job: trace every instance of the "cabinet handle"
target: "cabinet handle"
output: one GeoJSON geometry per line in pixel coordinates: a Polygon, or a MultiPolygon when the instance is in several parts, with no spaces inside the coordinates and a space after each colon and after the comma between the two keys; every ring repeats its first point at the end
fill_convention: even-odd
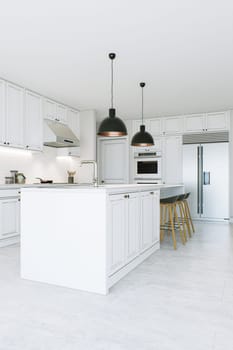
{"type": "Polygon", "coordinates": [[[101,183],[104,183],[104,180],[102,180],[101,183]]]}
{"type": "Polygon", "coordinates": [[[20,198],[18,200],[20,203],[20,198]]]}
{"type": "Polygon", "coordinates": [[[7,142],[7,146],[8,145],[11,143],[7,142]]]}
{"type": "Polygon", "coordinates": [[[124,195],[124,198],[128,198],[128,195],[124,195]]]}
{"type": "Polygon", "coordinates": [[[153,193],[155,192],[150,192],[151,195],[155,194],[153,193]]]}
{"type": "Polygon", "coordinates": [[[3,143],[6,144],[6,142],[3,143]]]}

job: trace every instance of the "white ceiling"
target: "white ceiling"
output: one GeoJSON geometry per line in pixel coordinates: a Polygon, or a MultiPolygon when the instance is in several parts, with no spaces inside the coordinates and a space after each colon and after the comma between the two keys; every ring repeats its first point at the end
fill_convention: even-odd
{"type": "Polygon", "coordinates": [[[0,76],[28,87],[81,109],[96,108],[100,118],[106,116],[110,101],[110,64],[107,54],[112,51],[117,53],[115,64],[115,103],[118,115],[126,119],[140,116],[140,93],[139,82],[144,80],[147,84],[144,90],[145,96],[145,113],[146,117],[220,110],[233,107],[233,2],[224,0],[219,1],[211,0],[139,0],[71,0],[9,1],[1,0],[0,23],[0,76]]]}

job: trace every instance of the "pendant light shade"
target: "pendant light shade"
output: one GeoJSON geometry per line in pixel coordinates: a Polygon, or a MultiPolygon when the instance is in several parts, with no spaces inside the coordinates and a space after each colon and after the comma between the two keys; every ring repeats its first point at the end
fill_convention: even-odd
{"type": "Polygon", "coordinates": [[[101,123],[99,127],[98,135],[108,137],[118,137],[122,136],[127,135],[127,131],[126,127],[124,123],[120,118],[116,117],[116,111],[113,107],[113,60],[115,59],[116,55],[115,53],[111,53],[110,52],[109,57],[111,61],[111,107],[109,110],[109,116],[104,119],[101,123]]]}
{"type": "Polygon", "coordinates": [[[131,143],[132,146],[145,147],[153,146],[154,145],[154,141],[153,138],[150,133],[149,133],[145,130],[145,126],[143,122],[143,106],[144,108],[143,101],[144,103],[143,96],[143,89],[146,83],[142,82],[141,81],[140,86],[142,89],[142,123],[141,123],[139,132],[136,133],[133,137],[131,143]]]}

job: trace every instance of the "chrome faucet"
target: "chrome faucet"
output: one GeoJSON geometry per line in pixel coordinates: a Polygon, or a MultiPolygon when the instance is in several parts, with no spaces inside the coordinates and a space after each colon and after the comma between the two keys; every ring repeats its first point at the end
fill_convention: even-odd
{"type": "Polygon", "coordinates": [[[93,166],[93,184],[94,186],[98,186],[98,182],[97,167],[97,162],[94,160],[84,160],[82,161],[81,162],[81,167],[84,164],[92,164],[93,166]]]}

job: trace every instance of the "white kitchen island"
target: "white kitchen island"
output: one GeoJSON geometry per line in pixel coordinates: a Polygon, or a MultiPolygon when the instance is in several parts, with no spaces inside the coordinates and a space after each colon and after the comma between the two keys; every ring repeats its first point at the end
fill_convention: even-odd
{"type": "Polygon", "coordinates": [[[30,280],[48,283],[101,294],[107,294],[110,287],[154,252],[160,247],[159,212],[160,191],[166,193],[166,196],[183,193],[183,185],[109,185],[96,187],[90,186],[49,186],[23,188],[21,195],[21,277],[30,280]]]}

